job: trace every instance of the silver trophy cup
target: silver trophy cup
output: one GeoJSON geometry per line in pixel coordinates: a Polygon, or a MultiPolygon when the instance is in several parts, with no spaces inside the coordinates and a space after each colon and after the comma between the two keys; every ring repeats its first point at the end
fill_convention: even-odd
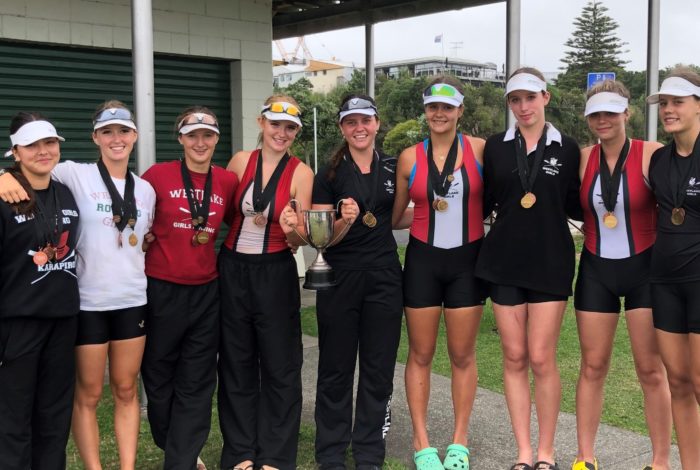
{"type": "Polygon", "coordinates": [[[307,240],[308,244],[317,250],[317,256],[306,272],[303,288],[311,290],[324,290],[336,285],[335,275],[331,267],[325,260],[323,256],[324,251],[332,242],[336,210],[303,210],[304,223],[307,235],[307,240]]]}

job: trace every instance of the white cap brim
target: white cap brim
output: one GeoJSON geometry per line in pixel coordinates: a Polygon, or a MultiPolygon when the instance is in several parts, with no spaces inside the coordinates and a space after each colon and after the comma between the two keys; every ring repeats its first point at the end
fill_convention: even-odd
{"type": "Polygon", "coordinates": [[[359,108],[340,112],[338,120],[340,123],[346,116],[354,114],[359,114],[369,116],[376,116],[377,114],[375,110],[371,108],[359,108]]]}
{"type": "MultiPolygon", "coordinates": [[[[50,122],[42,120],[32,121],[25,124],[17,130],[18,131],[10,136],[12,147],[16,145],[22,146],[26,146],[43,139],[50,138],[55,138],[61,141],[66,141],[63,137],[58,135],[56,129],[50,122]]],[[[9,155],[5,153],[6,157],[12,154],[10,150],[9,155]]]]}
{"type": "Polygon", "coordinates": [[[587,100],[584,113],[586,117],[594,113],[600,112],[623,113],[628,107],[628,99],[614,92],[601,92],[593,95],[587,100]]]}
{"type": "Polygon", "coordinates": [[[299,117],[295,116],[285,113],[276,113],[268,110],[261,113],[267,119],[273,121],[290,121],[295,123],[301,127],[303,126],[301,121],[299,117]]]}
{"type": "Polygon", "coordinates": [[[423,100],[424,105],[437,102],[448,104],[457,107],[461,106],[463,103],[463,97],[460,93],[454,97],[442,96],[441,95],[424,97],[423,100]]]}
{"type": "Polygon", "coordinates": [[[97,130],[104,127],[111,125],[119,125],[127,127],[137,131],[137,128],[134,122],[130,120],[116,119],[110,120],[102,121],[95,123],[93,130],[97,130]]]}
{"type": "Polygon", "coordinates": [[[212,131],[216,133],[216,134],[220,134],[218,127],[210,124],[202,123],[197,123],[189,124],[182,126],[178,132],[181,134],[189,134],[189,133],[199,129],[207,129],[212,131]]]}
{"type": "Polygon", "coordinates": [[[678,77],[669,77],[663,81],[659,91],[648,96],[646,100],[650,104],[658,104],[661,95],[676,96],[678,97],[693,96],[700,98],[700,88],[684,78],[678,77]]]}
{"type": "Polygon", "coordinates": [[[507,96],[510,92],[521,90],[533,92],[547,91],[547,83],[531,73],[518,73],[509,79],[506,85],[504,96],[507,96]]]}

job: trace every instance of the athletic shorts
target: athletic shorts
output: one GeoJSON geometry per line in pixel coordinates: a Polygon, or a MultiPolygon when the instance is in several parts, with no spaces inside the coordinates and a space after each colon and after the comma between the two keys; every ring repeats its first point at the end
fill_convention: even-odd
{"type": "Polygon", "coordinates": [[[76,345],[102,344],[112,341],[130,339],[140,337],[146,334],[145,324],[147,308],[143,306],[104,311],[79,311],[78,332],[76,345]]]}
{"type": "Polygon", "coordinates": [[[594,255],[584,248],[581,255],[577,280],[575,288],[574,303],[576,310],[607,313],[619,313],[621,308],[620,297],[624,297],[624,307],[626,311],[638,308],[652,308],[650,281],[649,280],[652,248],[640,253],[624,259],[612,259],[604,258],[594,255]]]}
{"type": "Polygon", "coordinates": [[[539,303],[555,301],[567,301],[569,296],[553,294],[515,286],[492,284],[489,287],[489,296],[493,302],[500,305],[511,306],[519,305],[527,303],[539,303]]]}
{"type": "Polygon", "coordinates": [[[403,279],[404,307],[419,308],[438,306],[443,306],[447,308],[457,308],[470,307],[484,304],[485,294],[483,282],[474,276],[474,268],[481,243],[481,239],[463,246],[449,249],[438,248],[420,241],[411,236],[406,251],[403,279]]]}
{"type": "Polygon", "coordinates": [[[651,283],[651,289],[653,312],[653,319],[655,328],[668,332],[686,334],[691,333],[700,334],[700,280],[678,283],[651,283]]]}

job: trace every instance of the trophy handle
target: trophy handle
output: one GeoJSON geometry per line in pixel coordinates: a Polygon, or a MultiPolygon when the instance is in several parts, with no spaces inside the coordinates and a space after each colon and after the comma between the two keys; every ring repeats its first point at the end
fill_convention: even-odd
{"type": "MultiPolygon", "coordinates": [[[[291,198],[288,203],[293,210],[294,210],[298,218],[301,213],[303,217],[303,214],[301,211],[301,204],[297,199],[291,198]]],[[[311,246],[307,237],[304,237],[297,229],[295,225],[292,229],[301,240],[307,245],[311,246]]]]}

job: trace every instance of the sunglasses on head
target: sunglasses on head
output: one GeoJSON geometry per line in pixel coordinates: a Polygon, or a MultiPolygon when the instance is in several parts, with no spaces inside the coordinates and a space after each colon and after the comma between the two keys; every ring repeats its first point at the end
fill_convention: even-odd
{"type": "Polygon", "coordinates": [[[263,106],[262,112],[269,111],[275,113],[283,113],[292,116],[296,117],[300,117],[301,113],[300,109],[292,104],[284,102],[274,102],[267,105],[263,106]]]}
{"type": "Polygon", "coordinates": [[[116,120],[121,120],[134,121],[132,113],[128,109],[122,108],[109,108],[104,110],[98,115],[93,124],[109,121],[116,120]]]}
{"type": "Polygon", "coordinates": [[[218,128],[218,123],[214,117],[208,114],[202,113],[194,113],[189,115],[182,120],[178,126],[179,129],[187,125],[204,124],[216,127],[218,128]]]}
{"type": "Polygon", "coordinates": [[[459,91],[454,87],[448,84],[435,84],[430,86],[425,89],[423,95],[424,97],[437,96],[452,97],[456,97],[459,91]]]}
{"type": "Polygon", "coordinates": [[[371,101],[363,98],[352,98],[343,103],[340,109],[340,112],[344,112],[359,109],[373,109],[376,113],[377,109],[375,104],[371,101]]]}

